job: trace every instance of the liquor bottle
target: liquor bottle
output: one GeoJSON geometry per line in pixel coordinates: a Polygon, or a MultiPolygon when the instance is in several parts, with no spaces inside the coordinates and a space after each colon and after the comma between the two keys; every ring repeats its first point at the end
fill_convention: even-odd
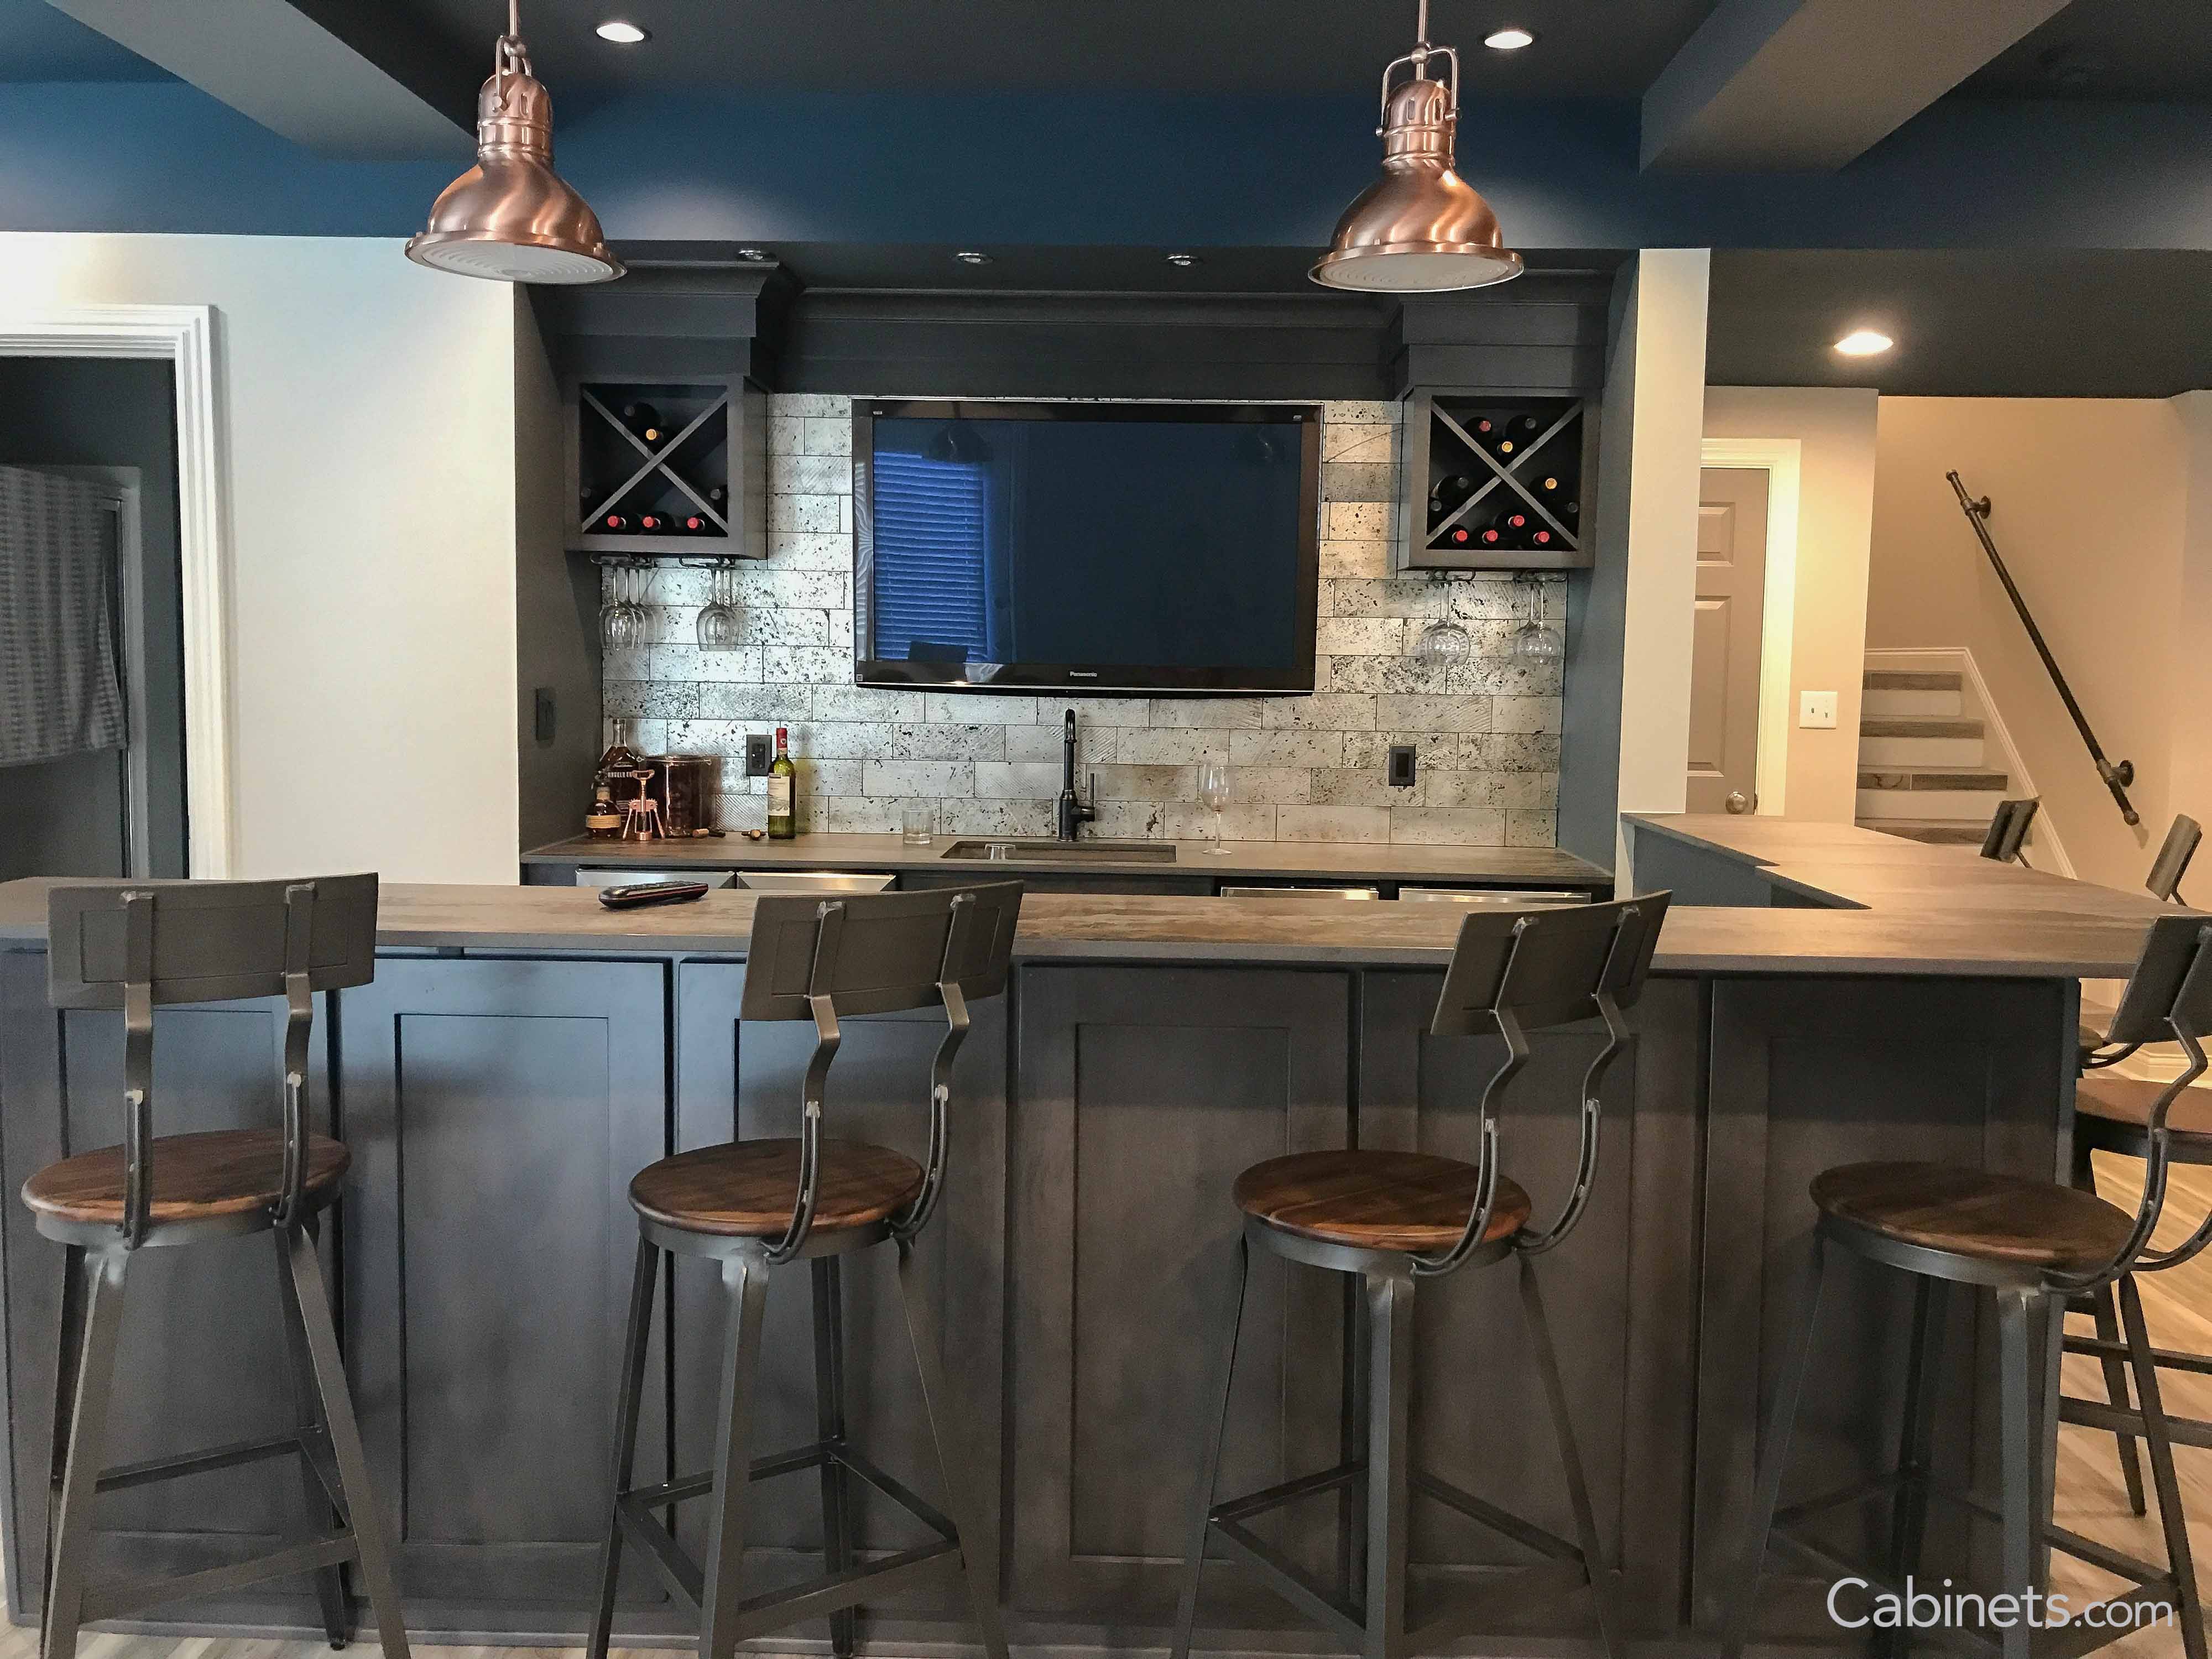
{"type": "Polygon", "coordinates": [[[612,799],[611,786],[603,783],[595,787],[593,799],[587,807],[584,821],[586,834],[593,840],[611,840],[617,837],[622,828],[623,814],[612,799]]]}
{"type": "Polygon", "coordinates": [[[771,764],[767,786],[768,802],[767,833],[769,839],[793,840],[796,833],[795,794],[795,767],[788,753],[787,728],[779,726],[776,731],[775,756],[771,764]]]}
{"type": "Polygon", "coordinates": [[[622,408],[621,417],[624,424],[641,439],[648,443],[661,443],[668,434],[656,408],[648,403],[638,401],[626,404],[622,408]]]}
{"type": "Polygon", "coordinates": [[[643,765],[642,758],[631,744],[634,728],[627,717],[614,717],[609,720],[610,741],[594,769],[595,783],[611,785],[614,780],[631,775],[643,765]]]}

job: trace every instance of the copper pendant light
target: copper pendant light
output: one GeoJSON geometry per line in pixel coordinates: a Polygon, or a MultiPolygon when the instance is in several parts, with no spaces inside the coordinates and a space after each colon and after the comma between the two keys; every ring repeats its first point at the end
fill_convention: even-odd
{"type": "Polygon", "coordinates": [[[1420,0],[1415,49],[1387,66],[1382,75],[1379,135],[1386,143],[1382,176],[1353,202],[1336,227],[1330,249],[1311,269],[1312,280],[1328,286],[1371,292],[1415,293],[1468,289],[1509,280],[1523,271],[1522,256],[1504,247],[1500,228],[1487,201],[1453,172],[1455,134],[1459,108],[1459,62],[1455,50],[1428,43],[1428,0],[1420,0]],[[1437,57],[1449,61],[1449,84],[1427,77],[1428,63],[1437,57]],[[1413,76],[1392,92],[1391,79],[1401,65],[1411,65],[1413,76]]]}
{"type": "Polygon", "coordinates": [[[482,278],[546,284],[583,284],[618,278],[625,269],[606,246],[599,222],[589,206],[552,168],[551,103],[547,89],[532,76],[527,50],[520,34],[519,0],[509,0],[508,29],[495,46],[495,71],[479,91],[477,165],[442,191],[432,210],[427,230],[409,240],[405,251],[409,258],[433,269],[482,278]]]}

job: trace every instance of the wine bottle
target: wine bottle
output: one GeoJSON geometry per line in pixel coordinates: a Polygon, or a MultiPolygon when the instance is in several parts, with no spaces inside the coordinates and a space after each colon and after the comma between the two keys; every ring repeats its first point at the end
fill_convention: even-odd
{"type": "Polygon", "coordinates": [[[1530,547],[1540,549],[1551,547],[1555,538],[1550,529],[1540,527],[1529,532],[1528,539],[1530,547]]]}
{"type": "Polygon", "coordinates": [[[600,516],[595,526],[597,532],[609,534],[630,534],[635,527],[628,516],[619,513],[611,513],[600,516]]]}
{"type": "Polygon", "coordinates": [[[647,402],[637,401],[626,404],[622,408],[621,417],[624,424],[641,439],[648,443],[660,443],[668,434],[657,409],[647,402]]]}
{"type": "Polygon", "coordinates": [[[693,510],[682,514],[677,519],[674,527],[678,534],[697,535],[711,533],[711,525],[702,512],[693,510]]]}
{"type": "Polygon", "coordinates": [[[1517,511],[1510,511],[1500,514],[1492,523],[1492,526],[1499,532],[1502,542],[1506,545],[1516,546],[1522,544],[1522,539],[1527,532],[1529,522],[1527,514],[1517,511]]]}
{"type": "Polygon", "coordinates": [[[1533,414],[1523,414],[1512,422],[1511,429],[1515,435],[1524,442],[1540,434],[1545,424],[1540,417],[1533,414]]]}
{"type": "Polygon", "coordinates": [[[768,797],[767,833],[769,839],[787,840],[795,839],[795,766],[788,753],[787,728],[778,726],[775,736],[775,755],[770,767],[767,787],[768,797]]]}
{"type": "Polygon", "coordinates": [[[1443,535],[1446,545],[1456,547],[1467,545],[1474,539],[1473,533],[1464,523],[1455,525],[1443,535]]]}
{"type": "Polygon", "coordinates": [[[1481,544],[1489,547],[1496,547],[1501,544],[1504,538],[1501,532],[1493,525],[1486,526],[1480,533],[1478,539],[1481,544]]]}
{"type": "Polygon", "coordinates": [[[722,486],[709,486],[706,493],[707,502],[719,513],[722,510],[727,496],[727,490],[722,486]]]}
{"type": "Polygon", "coordinates": [[[1540,478],[1538,482],[1540,490],[1547,494],[1559,494],[1563,487],[1562,480],[1554,475],[1540,478]]]}

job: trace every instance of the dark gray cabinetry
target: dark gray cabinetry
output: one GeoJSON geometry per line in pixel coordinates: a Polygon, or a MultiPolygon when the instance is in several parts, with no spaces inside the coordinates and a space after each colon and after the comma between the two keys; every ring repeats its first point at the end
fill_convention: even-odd
{"type": "MultiPolygon", "coordinates": [[[[544,1602],[549,1629],[574,1629],[589,1598],[604,1526],[617,1360],[637,1231],[625,1194],[635,1170],[665,1154],[666,964],[647,962],[386,959],[372,985],[342,996],[343,1127],[356,1161],[343,1224],[347,1339],[371,1468],[398,1540],[397,1574],[410,1604],[544,1602]]],[[[665,1440],[664,1400],[648,1389],[639,1474],[657,1480],[665,1440]]]]}
{"type": "MultiPolygon", "coordinates": [[[[1336,973],[1033,966],[1022,974],[1018,1062],[1021,1086],[1010,1175],[1010,1594],[1022,1613],[1158,1621],[1174,1606],[1207,1374],[1238,1225],[1229,1189],[1243,1166],[1288,1151],[1344,1146],[1350,1126],[1349,975],[1336,973]]],[[[1335,1462],[1339,1425],[1335,1358],[1340,1340],[1335,1285],[1255,1259],[1222,1489],[1251,1490],[1335,1462]]],[[[1224,1571],[1207,1603],[1276,1625],[1286,1611],[1224,1571]]],[[[1309,1560],[1322,1544],[1310,1530],[1289,1540],[1309,1560]]]]}
{"type": "MultiPolygon", "coordinates": [[[[1007,1085],[1008,999],[979,1002],[954,1074],[949,1176],[941,1204],[917,1246],[927,1292],[939,1307],[946,1370],[955,1390],[946,1426],[962,1449],[969,1490],[981,1498],[996,1494],[1002,1378],[1002,1282],[1007,1085]]],[[[816,1040],[811,1023],[738,1023],[744,968],[735,963],[685,962],[677,969],[676,1149],[798,1133],[803,1075],[816,1040]]],[[[887,1245],[843,1258],[849,1430],[856,1443],[890,1472],[938,1499],[927,1420],[894,1283],[896,1252],[887,1245]]],[[[921,1162],[927,1152],[928,1065],[946,1029],[941,1013],[920,1012],[846,1020],[824,1102],[827,1134],[896,1147],[921,1162]]],[[[711,1466],[727,1297],[714,1263],[679,1259],[675,1271],[674,1442],[680,1474],[711,1466]]],[[[756,1443],[763,1455],[816,1439],[811,1268],[793,1265],[771,1277],[756,1443]]],[[[760,1489],[748,1519],[748,1571],[763,1583],[798,1581],[820,1572],[820,1504],[816,1475],[787,1476],[760,1489]]],[[[929,1541],[911,1518],[854,1483],[862,1548],[891,1550],[929,1541]]],[[[949,1587],[915,1593],[890,1604],[901,1614],[965,1620],[958,1590],[949,1587]]],[[[703,1545],[704,1505],[679,1512],[679,1534],[695,1553],[703,1545]]]]}
{"type": "MultiPolygon", "coordinates": [[[[12,1451],[6,1534],[9,1610],[19,1618],[37,1607],[43,1588],[42,1557],[63,1247],[39,1235],[16,1191],[44,1164],[121,1140],[123,1043],[120,1015],[88,1010],[58,1015],[47,1006],[43,954],[0,954],[0,1094],[7,1111],[0,1211],[8,1293],[8,1380],[12,1451]]],[[[266,1235],[192,1248],[140,1251],[128,1272],[110,1457],[118,1464],[258,1437],[291,1421],[294,1409],[278,1316],[275,1258],[266,1235]]],[[[101,1577],[184,1571],[242,1559],[297,1538],[304,1523],[297,1480],[283,1466],[264,1463],[101,1497],[101,1577]]],[[[159,1011],[155,1123],[158,1134],[279,1124],[283,1012],[282,1000],[254,1000],[159,1011]]],[[[294,1607],[282,1582],[227,1605],[248,1617],[294,1607]]],[[[319,1066],[313,1089],[319,1116],[330,1097],[319,1066]]],[[[292,1617],[313,1623],[312,1598],[301,1593],[292,1617]]]]}
{"type": "MultiPolygon", "coordinates": [[[[1710,1624],[1734,1589],[1734,1528],[1750,1501],[1758,1418],[1802,1315],[1802,1265],[1815,1213],[1808,1185],[1821,1169],[1863,1159],[1942,1161],[2051,1181],[2064,1170],[2054,1099],[2070,1103],[2079,990],[2072,981],[1801,980],[1717,980],[1711,988],[1710,1115],[1699,1295],[1704,1322],[1696,1381],[1695,1613],[1710,1624]]],[[[1912,1285],[1906,1275],[1844,1259],[1823,1285],[1821,1325],[1782,1501],[1847,1488],[1894,1462],[1910,1329],[1912,1285]]],[[[1937,1481],[1989,1492],[1996,1490],[1995,1369],[1989,1298],[1954,1292],[1936,1455],[1937,1481]]],[[[1765,1623],[1803,1639],[1833,1638],[1820,1582],[1789,1574],[1778,1554],[1765,1623]],[[1796,1603],[1778,1587],[1794,1582],[1796,1603]]],[[[1883,1539],[1885,1504],[1839,1510],[1826,1522],[1825,1542],[1856,1559],[1868,1559],[1883,1539]]],[[[1924,1584],[1966,1567],[1963,1528],[1933,1530],[1918,1577],[1924,1584]]],[[[1978,1566],[1993,1576],[1996,1564],[1990,1533],[1980,1528],[1978,1566]]],[[[2041,1451],[2047,1469],[2057,1431],[2049,1427],[2041,1451]]]]}

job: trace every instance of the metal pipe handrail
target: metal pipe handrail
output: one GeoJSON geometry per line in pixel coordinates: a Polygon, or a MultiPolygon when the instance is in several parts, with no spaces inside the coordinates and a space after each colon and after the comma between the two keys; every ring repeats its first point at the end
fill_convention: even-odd
{"type": "Polygon", "coordinates": [[[1988,531],[1985,522],[1993,507],[1990,496],[1971,497],[1955,469],[1946,475],[1966,515],[2091,756],[2100,775],[2130,827],[2139,824],[2141,817],[2130,801],[2125,789],[2136,780],[2131,761],[2109,762],[1988,531]]]}

